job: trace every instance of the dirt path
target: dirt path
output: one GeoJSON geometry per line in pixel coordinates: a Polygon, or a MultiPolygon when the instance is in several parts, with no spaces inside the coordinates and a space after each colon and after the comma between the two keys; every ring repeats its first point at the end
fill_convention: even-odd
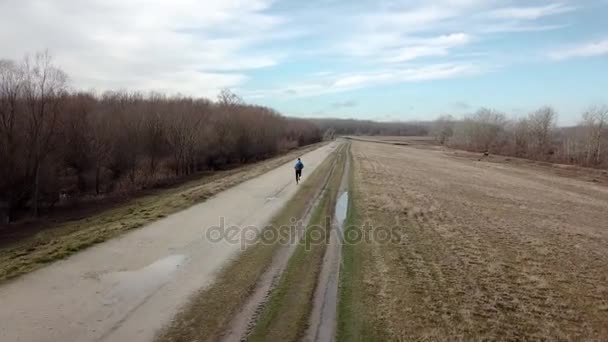
{"type": "MultiPolygon", "coordinates": [[[[226,342],[245,341],[253,329],[260,314],[267,302],[271,293],[277,285],[281,277],[289,262],[290,257],[292,256],[305,233],[306,228],[309,224],[314,208],[318,205],[319,199],[325,190],[329,181],[332,171],[330,171],[325,178],[322,185],[311,204],[307,209],[302,219],[297,226],[296,238],[290,243],[281,247],[273,258],[272,263],[258,282],[254,291],[244,305],[232,320],[229,325],[229,330],[225,331],[220,341],[226,342]]],[[[331,169],[335,169],[335,159],[331,169]]]]}
{"type": "Polygon", "coordinates": [[[346,157],[342,179],[335,208],[334,219],[331,231],[330,239],[327,247],[313,300],[313,307],[309,321],[309,327],[303,340],[306,341],[324,341],[322,342],[334,341],[336,336],[337,316],[339,273],[340,269],[343,234],[343,224],[346,217],[348,204],[348,187],[350,172],[350,160],[346,157]]]}
{"type": "MultiPolygon", "coordinates": [[[[214,243],[205,238],[206,228],[218,225],[222,216],[226,227],[233,225],[262,227],[297,190],[292,174],[292,164],[288,163],[268,173],[223,192],[203,203],[115,239],[94,247],[10,282],[0,287],[0,323],[0,341],[149,341],[163,324],[168,321],[191,294],[212,280],[214,273],[230,258],[237,254],[241,245],[224,242],[214,243]]],[[[335,143],[320,148],[303,156],[307,174],[313,171],[335,147],[335,143]]]]}

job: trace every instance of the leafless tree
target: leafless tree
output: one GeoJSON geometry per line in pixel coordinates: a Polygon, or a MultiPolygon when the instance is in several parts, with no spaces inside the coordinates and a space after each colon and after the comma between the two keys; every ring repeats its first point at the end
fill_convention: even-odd
{"type": "Polygon", "coordinates": [[[455,121],[453,117],[449,115],[445,115],[438,118],[433,124],[431,132],[435,138],[438,143],[442,145],[446,144],[452,136],[454,132],[454,121],[455,121]]]}
{"type": "Polygon", "coordinates": [[[26,138],[27,149],[26,156],[30,177],[33,181],[33,203],[34,215],[38,216],[38,207],[40,170],[47,155],[53,147],[53,140],[58,118],[61,110],[62,100],[65,91],[67,80],[67,76],[64,72],[53,65],[52,58],[48,52],[36,53],[33,58],[26,57],[23,67],[24,71],[24,93],[27,109],[26,138]]]}
{"type": "Polygon", "coordinates": [[[232,106],[245,104],[242,98],[228,89],[223,89],[218,96],[218,103],[223,106],[232,106]]]}
{"type": "Polygon", "coordinates": [[[583,126],[586,130],[587,141],[586,162],[587,165],[600,165],[602,162],[602,155],[603,151],[602,140],[608,129],[608,106],[595,106],[583,113],[583,126]]]}
{"type": "Polygon", "coordinates": [[[542,159],[546,159],[550,152],[552,133],[555,131],[557,116],[554,110],[550,107],[543,107],[534,112],[529,114],[528,120],[528,124],[530,136],[530,139],[534,147],[533,147],[537,156],[542,159]]]}
{"type": "Polygon", "coordinates": [[[529,122],[527,118],[520,118],[515,124],[513,129],[514,149],[514,155],[519,157],[523,157],[527,155],[529,150],[530,131],[529,126],[529,122]]]}
{"type": "Polygon", "coordinates": [[[0,165],[0,192],[7,194],[5,199],[7,210],[6,216],[9,221],[12,219],[13,210],[18,200],[19,184],[19,175],[21,167],[17,165],[19,158],[19,150],[23,145],[23,141],[20,135],[20,129],[17,116],[19,111],[20,101],[24,85],[24,77],[22,68],[14,62],[6,60],[0,60],[0,159],[2,162],[0,165]]]}
{"type": "Polygon", "coordinates": [[[453,145],[476,151],[482,151],[486,152],[493,149],[496,150],[500,148],[499,141],[504,138],[503,135],[507,122],[504,114],[495,110],[486,108],[481,108],[474,114],[466,117],[454,127],[454,138],[453,145]]]}

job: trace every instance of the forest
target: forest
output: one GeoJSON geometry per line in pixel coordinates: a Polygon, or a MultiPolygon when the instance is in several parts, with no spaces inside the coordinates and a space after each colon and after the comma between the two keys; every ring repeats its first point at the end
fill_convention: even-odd
{"type": "Polygon", "coordinates": [[[47,53],[39,53],[20,61],[0,60],[0,215],[5,222],[15,220],[21,213],[38,217],[40,210],[53,209],[60,201],[131,195],[138,190],[170,184],[202,171],[230,168],[272,156],[284,151],[320,141],[323,133],[315,124],[307,120],[285,117],[270,108],[246,104],[240,97],[227,90],[222,91],[216,101],[202,98],[122,91],[108,91],[98,94],[71,89],[65,72],[53,64],[51,56],[47,53]]]}

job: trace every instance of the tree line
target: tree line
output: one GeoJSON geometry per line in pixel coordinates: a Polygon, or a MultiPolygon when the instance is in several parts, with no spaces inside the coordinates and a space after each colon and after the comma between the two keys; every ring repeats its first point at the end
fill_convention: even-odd
{"type": "Polygon", "coordinates": [[[99,95],[89,92],[71,91],[68,87],[68,77],[62,70],[55,66],[47,53],[38,53],[33,58],[26,57],[22,61],[0,60],[0,214],[13,221],[20,213],[28,212],[38,215],[39,210],[51,208],[64,199],[95,198],[113,194],[129,194],[136,190],[167,184],[200,171],[222,169],[272,156],[282,151],[317,142],[322,139],[322,132],[315,124],[307,120],[287,118],[269,108],[245,104],[241,98],[227,90],[223,91],[216,101],[201,98],[121,91],[109,91],[99,95]]]}
{"type": "Polygon", "coordinates": [[[557,112],[552,107],[544,107],[530,113],[525,117],[514,120],[509,120],[506,114],[492,109],[483,108],[459,121],[450,116],[443,116],[435,121],[431,132],[439,143],[472,151],[487,152],[545,161],[580,165],[585,167],[608,168],[608,106],[594,106],[585,111],[582,115],[577,125],[572,127],[557,127],[557,112]]]}
{"type": "Polygon", "coordinates": [[[313,122],[324,132],[330,132],[336,135],[373,135],[396,136],[425,136],[429,134],[431,124],[423,122],[379,122],[367,120],[345,119],[329,119],[309,119],[313,122]]]}

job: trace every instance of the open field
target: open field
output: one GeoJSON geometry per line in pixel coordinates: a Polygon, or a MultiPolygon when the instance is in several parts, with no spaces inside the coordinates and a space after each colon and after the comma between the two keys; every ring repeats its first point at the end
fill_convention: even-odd
{"type": "Polygon", "coordinates": [[[434,145],[435,141],[434,137],[430,136],[348,136],[347,138],[352,140],[365,141],[390,144],[397,145],[415,145],[419,146],[424,145],[434,145]]]}
{"type": "Polygon", "coordinates": [[[353,173],[348,223],[360,225],[368,221],[373,227],[363,227],[363,232],[389,231],[391,240],[379,233],[345,248],[341,280],[339,336],[341,340],[422,340],[471,339],[516,340],[537,339],[560,340],[608,340],[608,188],[600,183],[589,180],[585,170],[577,169],[572,174],[555,172],[554,167],[535,164],[531,166],[503,159],[498,162],[479,161],[471,155],[435,149],[352,141],[353,173]]]}

